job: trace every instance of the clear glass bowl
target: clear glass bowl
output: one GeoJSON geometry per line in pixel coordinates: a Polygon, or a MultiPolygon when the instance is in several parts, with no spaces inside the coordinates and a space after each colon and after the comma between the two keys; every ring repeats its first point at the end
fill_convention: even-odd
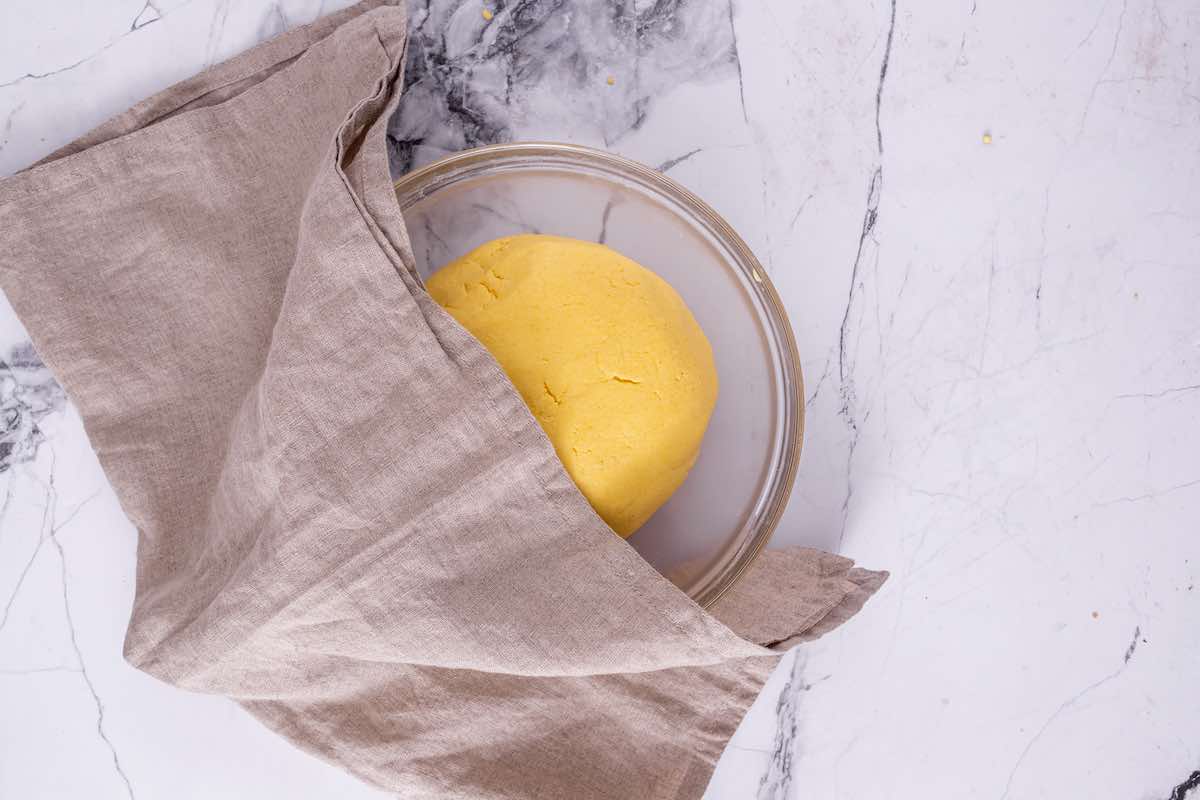
{"type": "Polygon", "coordinates": [[[680,293],[712,344],[720,381],[720,394],[696,464],[681,489],[628,541],[639,553],[697,602],[709,606],[743,574],[769,539],[782,514],[795,478],[803,430],[802,378],[796,346],[787,315],[767,275],[745,243],[711,207],[666,176],[625,158],[582,146],[532,142],[489,146],[460,152],[405,175],[395,184],[420,273],[424,278],[449,261],[494,238],[523,232],[552,234],[603,242],[662,276],[680,293]]]}

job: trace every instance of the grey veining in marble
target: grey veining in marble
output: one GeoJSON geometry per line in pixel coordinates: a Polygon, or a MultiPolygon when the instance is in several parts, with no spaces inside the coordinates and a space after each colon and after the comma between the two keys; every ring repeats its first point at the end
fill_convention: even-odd
{"type": "Polygon", "coordinates": [[[0,474],[16,465],[33,460],[46,436],[39,423],[50,414],[63,411],[66,401],[65,394],[38,357],[30,342],[23,342],[12,347],[7,357],[0,359],[0,474]]]}
{"type": "Polygon", "coordinates": [[[757,800],[787,800],[791,793],[798,721],[797,716],[800,712],[801,690],[803,679],[803,658],[799,652],[793,652],[784,662],[783,667],[789,670],[787,682],[783,685],[776,702],[776,730],[769,763],[761,778],[757,791],[757,800]]]}
{"type": "Polygon", "coordinates": [[[433,0],[414,4],[404,96],[389,128],[392,168],[396,176],[449,152],[514,139],[531,127],[562,140],[599,137],[609,147],[642,126],[656,97],[680,82],[720,80],[740,70],[729,3],[676,0],[597,2],[568,2],[564,0],[520,0],[483,5],[473,0],[433,0]]]}
{"type": "MultiPolygon", "coordinates": [[[[838,334],[837,351],[837,370],[841,403],[840,414],[849,430],[849,441],[846,450],[846,492],[842,505],[843,511],[848,511],[853,495],[853,461],[858,439],[859,426],[857,415],[853,356],[848,347],[851,319],[860,286],[859,274],[865,257],[879,256],[874,252],[878,243],[872,236],[877,222],[883,186],[883,133],[880,119],[883,96],[894,38],[896,15],[896,0],[891,0],[889,20],[879,70],[879,79],[875,94],[874,117],[876,140],[875,165],[868,184],[862,225],[849,275],[846,304],[838,334]]],[[[829,376],[832,366],[830,357],[807,402],[813,402],[829,376]]],[[[838,539],[838,548],[843,545],[847,518],[844,513],[838,539]]]]}

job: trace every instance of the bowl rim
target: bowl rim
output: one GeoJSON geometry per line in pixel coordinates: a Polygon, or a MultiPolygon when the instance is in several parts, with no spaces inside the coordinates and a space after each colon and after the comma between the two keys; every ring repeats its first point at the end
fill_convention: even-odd
{"type": "Polygon", "coordinates": [[[789,316],[766,270],[743,239],[719,213],[697,195],[670,177],[632,159],[585,145],[550,141],[520,141],[480,146],[448,154],[428,164],[410,171],[394,181],[395,192],[419,200],[427,194],[418,190],[439,175],[511,156],[567,156],[594,162],[635,178],[680,202],[737,256],[738,268],[751,273],[746,276],[760,287],[769,315],[774,315],[785,376],[791,371],[792,404],[796,411],[795,424],[784,429],[782,469],[778,489],[768,500],[759,530],[713,587],[707,588],[694,602],[709,609],[744,576],[773,536],[788,505],[797,475],[805,425],[804,382],[798,348],[789,316]]]}

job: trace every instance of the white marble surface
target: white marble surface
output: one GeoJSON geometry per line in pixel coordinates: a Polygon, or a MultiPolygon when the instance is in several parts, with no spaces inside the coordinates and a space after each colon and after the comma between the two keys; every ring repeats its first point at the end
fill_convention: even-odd
{"type": "MultiPolygon", "coordinates": [[[[584,2],[498,3],[489,22],[477,2],[437,2],[416,17],[430,59],[413,74],[412,105],[393,128],[395,157],[426,160],[447,149],[503,138],[573,138],[662,166],[724,212],[764,260],[792,315],[809,384],[809,416],[800,479],[776,542],[822,545],[894,576],[852,623],[785,659],[721,760],[709,798],[1184,798],[1200,777],[1200,170],[1200,7],[1187,0],[884,2],[584,2]]],[[[119,646],[131,602],[135,536],[99,469],[74,411],[16,347],[27,338],[9,309],[0,310],[1,453],[10,465],[0,480],[0,798],[380,797],[271,735],[231,703],[168,688],[122,663],[119,646]]],[[[317,2],[9,2],[0,9],[0,175],[18,170],[140,98],[323,10],[317,2]]]]}

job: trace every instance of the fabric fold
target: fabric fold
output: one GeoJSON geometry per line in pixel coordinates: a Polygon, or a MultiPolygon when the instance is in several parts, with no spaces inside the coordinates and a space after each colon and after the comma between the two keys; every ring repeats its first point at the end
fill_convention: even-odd
{"type": "Polygon", "coordinates": [[[745,575],[709,609],[710,613],[745,639],[775,650],[782,651],[797,643],[817,638],[853,616],[885,581],[889,573],[856,568],[851,559],[814,549],[797,547],[781,550],[769,550],[762,553],[745,575]]]}
{"type": "Polygon", "coordinates": [[[855,611],[884,577],[815,551],[769,553],[709,614],[694,604],[604,526],[571,482],[542,432],[492,357],[423,292],[386,165],[386,124],[401,91],[406,32],[403,8],[376,0],[289,32],[150,99],[0,185],[0,281],[46,362],[73,400],[124,510],[139,529],[137,590],[124,651],[131,664],[179,687],[231,696],[284,737],[375,785],[415,798],[688,798],[700,796],[719,753],[779,656],[766,648],[833,627],[855,611]]]}

